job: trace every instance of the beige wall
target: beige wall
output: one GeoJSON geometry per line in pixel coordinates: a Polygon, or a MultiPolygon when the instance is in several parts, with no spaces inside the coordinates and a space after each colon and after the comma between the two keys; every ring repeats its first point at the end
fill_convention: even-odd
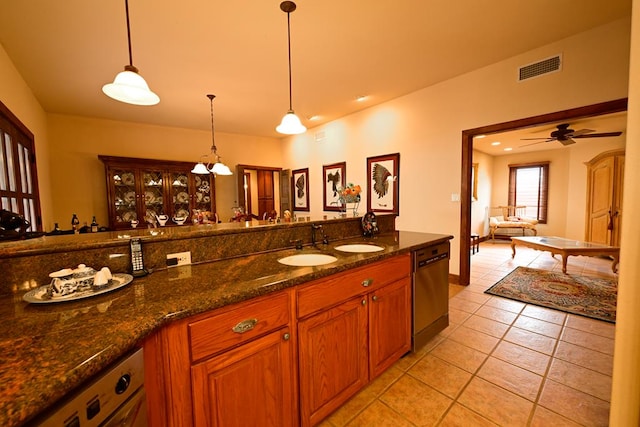
{"type": "Polygon", "coordinates": [[[478,186],[477,190],[478,196],[476,201],[472,202],[471,207],[471,232],[483,237],[489,234],[489,209],[492,205],[493,184],[494,166],[494,157],[478,151],[473,151],[473,163],[478,163],[478,186]]]}
{"type": "Polygon", "coordinates": [[[47,123],[46,114],[30,89],[26,84],[0,44],[0,99],[7,107],[34,135],[36,147],[36,159],[40,190],[41,210],[44,218],[51,214],[51,195],[48,183],[50,179],[49,144],[47,130],[47,123]]]}
{"type": "MultiPolygon", "coordinates": [[[[200,156],[209,152],[211,145],[211,131],[183,129],[60,115],[49,115],[49,131],[52,149],[51,153],[52,169],[50,188],[53,199],[52,213],[45,225],[46,230],[51,229],[53,222],[59,222],[62,228],[67,228],[73,212],[77,212],[81,222],[90,221],[93,214],[101,225],[107,223],[106,189],[104,167],[97,154],[197,162],[200,156]]],[[[280,143],[277,139],[254,137],[216,132],[216,147],[224,162],[233,169],[237,163],[282,167],[280,143]]],[[[237,199],[237,179],[235,175],[216,177],[216,202],[221,221],[231,217],[231,208],[237,199]]]]}
{"type": "Polygon", "coordinates": [[[366,157],[400,152],[400,215],[397,220],[397,228],[404,230],[448,233],[455,236],[452,245],[451,272],[459,272],[459,255],[460,203],[451,201],[452,194],[460,194],[461,130],[627,97],[629,37],[629,20],[625,19],[603,26],[407,95],[310,130],[304,134],[288,138],[284,147],[285,163],[294,169],[310,167],[310,200],[312,216],[322,214],[322,165],[346,160],[348,181],[366,184],[366,157]],[[516,77],[517,67],[562,52],[564,60],[563,71],[518,84],[516,77]],[[314,137],[317,132],[324,132],[326,137],[318,143],[314,137]]]}

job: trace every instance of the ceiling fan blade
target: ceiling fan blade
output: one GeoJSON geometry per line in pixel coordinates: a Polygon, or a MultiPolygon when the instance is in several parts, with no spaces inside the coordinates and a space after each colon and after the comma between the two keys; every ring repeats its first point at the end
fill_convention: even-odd
{"type": "Polygon", "coordinates": [[[525,147],[542,143],[550,142],[554,140],[552,139],[553,140],[540,141],[532,143],[521,145],[520,148],[525,147]]]}
{"type": "Polygon", "coordinates": [[[573,138],[589,138],[608,137],[612,137],[619,136],[623,133],[620,131],[616,132],[610,132],[600,133],[581,135],[572,135],[573,138]]]}
{"type": "Polygon", "coordinates": [[[577,143],[572,138],[568,137],[565,138],[567,139],[561,140],[558,141],[564,146],[565,146],[577,143]]]}
{"type": "Polygon", "coordinates": [[[582,129],[566,134],[567,137],[574,137],[583,135],[595,132],[595,130],[587,129],[582,129]]]}
{"type": "Polygon", "coordinates": [[[545,140],[548,142],[550,142],[556,140],[556,138],[540,137],[536,138],[520,138],[520,140],[545,140]]]}

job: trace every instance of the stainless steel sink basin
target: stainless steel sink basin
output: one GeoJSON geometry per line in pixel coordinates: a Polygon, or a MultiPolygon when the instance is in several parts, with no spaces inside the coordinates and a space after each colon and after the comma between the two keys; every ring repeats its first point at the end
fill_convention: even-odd
{"type": "Polygon", "coordinates": [[[384,247],[379,246],[371,244],[346,244],[335,247],[336,250],[344,252],[357,253],[365,253],[376,252],[384,250],[384,247]]]}
{"type": "Polygon", "coordinates": [[[317,266],[329,264],[338,261],[336,257],[330,255],[322,254],[310,253],[312,254],[299,254],[293,255],[278,259],[278,262],[285,265],[294,266],[317,266]]]}

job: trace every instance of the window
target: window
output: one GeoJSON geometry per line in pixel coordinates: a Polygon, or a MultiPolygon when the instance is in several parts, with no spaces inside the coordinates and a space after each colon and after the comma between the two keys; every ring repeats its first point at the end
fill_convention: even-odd
{"type": "Polygon", "coordinates": [[[541,163],[519,164],[509,165],[509,185],[508,204],[511,206],[526,206],[526,216],[535,218],[541,223],[547,223],[548,188],[549,168],[549,162],[539,162],[541,163]]]}
{"type": "Polygon", "coordinates": [[[31,224],[27,231],[42,231],[39,195],[38,190],[34,148],[34,136],[8,109],[4,104],[0,102],[0,208],[23,215],[31,224]]]}

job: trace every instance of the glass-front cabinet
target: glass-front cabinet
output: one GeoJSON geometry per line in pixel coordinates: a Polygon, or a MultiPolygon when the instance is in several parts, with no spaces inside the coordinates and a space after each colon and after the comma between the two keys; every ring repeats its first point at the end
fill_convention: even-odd
{"type": "Polygon", "coordinates": [[[108,156],[99,155],[99,159],[105,164],[110,229],[118,229],[129,228],[135,225],[139,227],[186,224],[213,221],[215,217],[215,180],[213,175],[198,175],[190,173],[192,163],[108,156]]]}

